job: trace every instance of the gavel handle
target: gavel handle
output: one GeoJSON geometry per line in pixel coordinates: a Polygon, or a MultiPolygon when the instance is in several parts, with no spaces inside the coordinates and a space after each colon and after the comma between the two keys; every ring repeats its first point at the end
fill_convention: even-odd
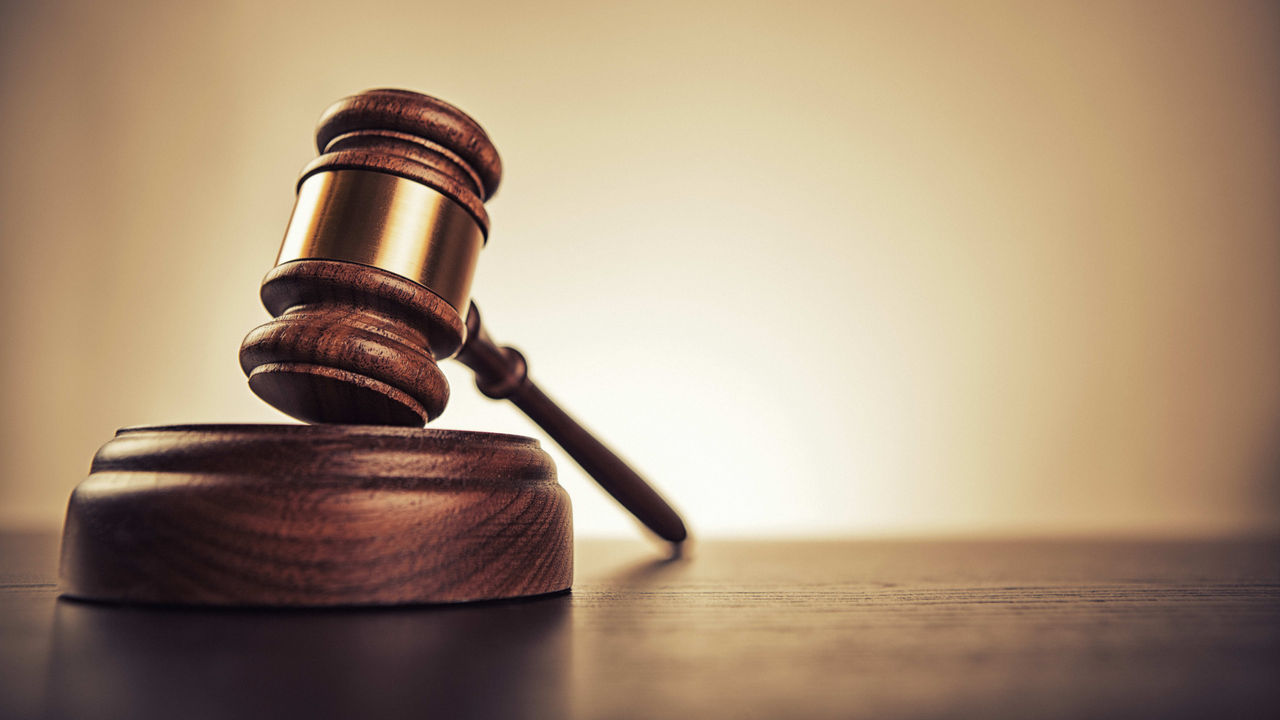
{"type": "Polygon", "coordinates": [[[634,470],[557,405],[528,377],[527,364],[523,356],[513,348],[496,346],[482,325],[477,307],[472,302],[467,315],[467,339],[456,357],[475,373],[477,386],[483,394],[494,399],[508,399],[537,424],[604,489],[648,528],[667,541],[681,544],[687,537],[685,525],[675,510],[634,470]]]}

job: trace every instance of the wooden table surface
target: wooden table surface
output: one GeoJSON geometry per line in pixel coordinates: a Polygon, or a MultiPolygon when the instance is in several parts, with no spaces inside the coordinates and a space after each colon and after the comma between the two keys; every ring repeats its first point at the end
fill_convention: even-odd
{"type": "Polygon", "coordinates": [[[571,594],[528,601],[456,607],[309,611],[147,609],[57,601],[54,584],[56,536],[0,534],[0,713],[8,717],[95,718],[358,718],[409,717],[557,718],[1280,717],[1280,541],[1270,540],[1195,542],[1009,541],[706,542],[680,560],[663,562],[655,547],[639,542],[579,542],[576,583],[571,594]]]}

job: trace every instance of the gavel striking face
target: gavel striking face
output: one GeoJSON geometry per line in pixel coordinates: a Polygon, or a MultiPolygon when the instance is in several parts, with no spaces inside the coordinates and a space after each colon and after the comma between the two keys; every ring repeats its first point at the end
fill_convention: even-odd
{"type": "Polygon", "coordinates": [[[264,279],[260,296],[275,319],[248,334],[239,356],[253,392],[281,411],[308,422],[420,426],[443,412],[450,390],[436,362],[454,355],[463,343],[471,280],[489,227],[483,203],[497,189],[502,167],[495,148],[481,127],[461,111],[435,98],[403,91],[376,90],[342,100],[324,112],[315,136],[321,155],[306,167],[299,182],[297,202],[275,267],[264,279]]]}
{"type": "Polygon", "coordinates": [[[279,410],[307,422],[420,426],[441,414],[450,391],[437,362],[455,355],[476,373],[478,386],[488,397],[510,399],[554,438],[595,480],[660,536],[676,543],[686,538],[680,517],[630,468],[555,405],[528,378],[524,358],[514,350],[491,343],[468,296],[478,256],[487,239],[489,223],[484,203],[496,190],[503,172],[497,151],[482,128],[461,110],[435,98],[400,90],[373,90],[339,101],[323,114],[315,135],[320,156],[306,167],[298,184],[298,198],[275,268],[263,279],[262,302],[275,319],[253,330],[243,341],[239,358],[254,393],[279,410]]]}

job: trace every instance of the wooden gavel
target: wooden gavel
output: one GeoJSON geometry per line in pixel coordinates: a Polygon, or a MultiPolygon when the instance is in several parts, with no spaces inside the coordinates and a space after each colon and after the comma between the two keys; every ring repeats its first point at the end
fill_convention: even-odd
{"type": "Polygon", "coordinates": [[[480,392],[493,399],[509,399],[549,434],[596,482],[660,537],[679,544],[687,537],[681,517],[632,469],[551,400],[528,376],[525,358],[513,348],[497,346],[487,335],[476,306],[470,302],[470,288],[479,252],[488,239],[489,219],[483,203],[496,191],[503,171],[498,153],[483,129],[462,111],[436,98],[401,90],[373,90],[337,102],[323,114],[315,134],[320,155],[305,168],[299,181],[297,201],[276,265],[262,281],[261,300],[274,319],[250,332],[241,346],[240,361],[253,391],[269,404],[298,419],[314,423],[421,426],[438,416],[448,403],[449,386],[437,362],[454,356],[474,371],[480,392]]]}

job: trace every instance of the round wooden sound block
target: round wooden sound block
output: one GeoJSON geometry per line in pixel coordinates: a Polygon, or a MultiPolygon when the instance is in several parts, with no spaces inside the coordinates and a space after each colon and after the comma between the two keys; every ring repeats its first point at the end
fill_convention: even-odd
{"type": "Polygon", "coordinates": [[[486,433],[366,426],[250,425],[189,425],[123,429],[97,452],[89,476],[71,496],[62,544],[61,591],[69,597],[102,601],[231,606],[313,606],[448,603],[529,596],[568,590],[572,579],[571,511],[567,493],[558,485],[552,460],[532,438],[486,433]]]}

